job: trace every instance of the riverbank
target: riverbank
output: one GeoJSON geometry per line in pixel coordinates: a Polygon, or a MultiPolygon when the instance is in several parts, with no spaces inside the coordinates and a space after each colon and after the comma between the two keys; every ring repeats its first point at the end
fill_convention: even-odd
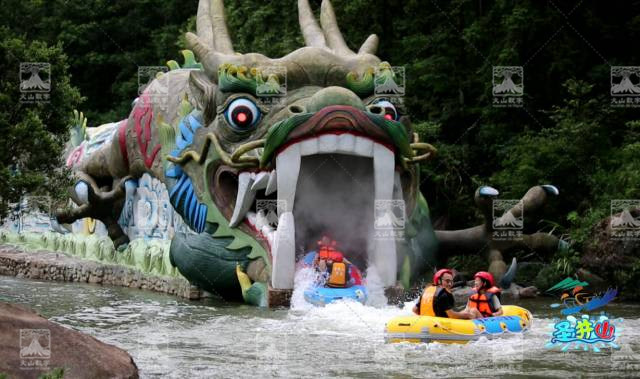
{"type": "Polygon", "coordinates": [[[66,255],[62,253],[43,250],[27,251],[13,245],[0,245],[0,275],[14,276],[20,278],[54,281],[75,282],[119,286],[147,290],[169,294],[192,300],[203,298],[203,292],[191,284],[183,277],[160,276],[142,272],[134,268],[82,259],[66,255]]]}

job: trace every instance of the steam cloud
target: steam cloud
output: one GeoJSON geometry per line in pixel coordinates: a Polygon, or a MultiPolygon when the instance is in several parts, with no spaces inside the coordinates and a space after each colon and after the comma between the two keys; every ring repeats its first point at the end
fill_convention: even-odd
{"type": "Polygon", "coordinates": [[[300,255],[317,248],[317,241],[325,234],[337,241],[338,247],[349,260],[364,270],[367,260],[367,251],[371,248],[374,219],[374,188],[373,163],[371,158],[337,154],[323,154],[302,157],[300,173],[297,186],[294,208],[294,214],[296,225],[296,244],[300,255]]]}

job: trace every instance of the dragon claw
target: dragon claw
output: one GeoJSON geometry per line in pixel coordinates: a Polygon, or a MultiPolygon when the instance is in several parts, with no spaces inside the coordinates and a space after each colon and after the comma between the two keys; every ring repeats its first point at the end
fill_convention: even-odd
{"type": "Polygon", "coordinates": [[[482,196],[494,197],[499,195],[499,191],[496,189],[492,187],[488,186],[483,186],[478,189],[478,192],[481,197],[482,196]]]}
{"type": "Polygon", "coordinates": [[[77,182],[74,188],[75,194],[80,203],[79,205],[84,204],[88,204],[89,202],[89,188],[88,184],[84,181],[83,182],[82,180],[77,182]]]}
{"type": "Polygon", "coordinates": [[[553,185],[547,184],[545,185],[541,185],[541,186],[545,191],[548,194],[557,196],[559,195],[559,191],[557,187],[553,185]]]}

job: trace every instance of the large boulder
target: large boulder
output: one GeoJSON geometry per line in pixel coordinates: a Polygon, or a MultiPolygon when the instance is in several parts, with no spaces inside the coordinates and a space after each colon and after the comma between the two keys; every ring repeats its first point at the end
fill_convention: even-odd
{"type": "MultiPolygon", "coordinates": [[[[618,229],[618,231],[613,231],[611,217],[607,217],[595,225],[592,230],[589,240],[585,245],[581,263],[586,267],[600,271],[604,270],[609,271],[621,269],[628,270],[640,259],[640,235],[636,235],[640,230],[637,228],[618,229]],[[630,234],[628,236],[622,233],[625,232],[630,234]]],[[[630,211],[631,217],[640,217],[640,209],[635,209],[630,211]]],[[[621,214],[617,214],[613,216],[619,218],[621,214]]]]}
{"type": "MultiPolygon", "coordinates": [[[[619,288],[621,297],[629,299],[640,298],[640,291],[636,285],[640,279],[640,233],[640,229],[636,227],[630,228],[616,229],[612,228],[612,217],[608,217],[593,226],[589,240],[585,243],[584,250],[581,260],[581,266],[595,274],[605,279],[609,286],[619,288]]],[[[633,209],[627,213],[628,217],[634,220],[640,217],[640,209],[633,209]]],[[[615,225],[617,220],[622,219],[625,213],[613,215],[615,225]]]]}
{"type": "Polygon", "coordinates": [[[138,369],[130,355],[125,351],[112,345],[106,344],[90,336],[59,325],[40,316],[28,308],[19,305],[0,303],[0,374],[8,374],[8,378],[35,378],[56,368],[64,368],[64,378],[138,378],[138,369]]]}

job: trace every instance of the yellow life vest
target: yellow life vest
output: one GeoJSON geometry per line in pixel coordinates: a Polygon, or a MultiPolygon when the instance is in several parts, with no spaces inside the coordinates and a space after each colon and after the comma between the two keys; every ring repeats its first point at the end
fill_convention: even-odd
{"type": "Polygon", "coordinates": [[[435,297],[439,294],[442,289],[441,287],[431,285],[426,287],[421,298],[420,305],[420,316],[436,316],[433,306],[435,297]]]}
{"type": "Polygon", "coordinates": [[[331,272],[328,280],[327,285],[331,287],[346,287],[346,264],[343,262],[334,262],[332,265],[331,272]]]}

